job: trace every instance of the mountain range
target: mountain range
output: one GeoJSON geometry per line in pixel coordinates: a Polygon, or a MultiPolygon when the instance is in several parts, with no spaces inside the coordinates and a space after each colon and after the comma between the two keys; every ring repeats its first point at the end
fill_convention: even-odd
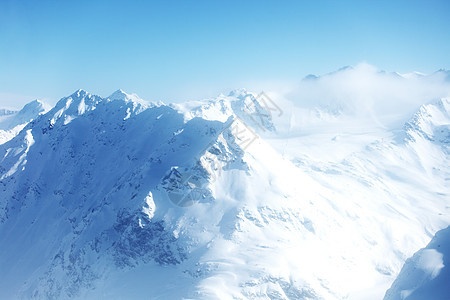
{"type": "MultiPolygon", "coordinates": [[[[1,116],[0,179],[0,299],[382,299],[389,288],[386,299],[412,299],[421,281],[412,287],[406,284],[415,278],[407,266],[424,255],[414,253],[428,244],[436,232],[450,225],[450,98],[429,99],[404,121],[399,117],[388,126],[377,118],[359,117],[345,106],[311,105],[289,109],[268,94],[237,90],[213,99],[175,104],[146,101],[120,90],[105,98],[80,90],[63,98],[51,109],[39,101],[30,102],[20,111],[3,112],[1,116]]],[[[429,274],[437,278],[444,264],[436,246],[429,274]]],[[[437,237],[448,236],[448,230],[437,237]]]]}

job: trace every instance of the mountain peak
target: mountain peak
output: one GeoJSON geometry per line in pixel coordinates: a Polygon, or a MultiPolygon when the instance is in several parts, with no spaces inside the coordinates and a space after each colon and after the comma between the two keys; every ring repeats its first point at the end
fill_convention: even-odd
{"type": "Polygon", "coordinates": [[[119,89],[117,90],[111,94],[108,98],[112,99],[113,100],[117,99],[118,98],[123,99],[121,98],[125,98],[129,95],[124,91],[125,90],[119,89]]]}
{"type": "MultiPolygon", "coordinates": [[[[24,105],[20,111],[16,111],[9,114],[13,116],[8,122],[1,127],[8,130],[12,129],[17,126],[26,124],[32,120],[37,118],[40,115],[45,113],[50,110],[50,106],[47,104],[37,99],[36,99],[24,105]]],[[[5,141],[3,138],[3,142],[5,141]]]]}
{"type": "Polygon", "coordinates": [[[111,100],[118,100],[128,102],[134,102],[142,104],[147,104],[147,102],[140,98],[137,94],[134,93],[130,94],[126,93],[124,90],[120,89],[118,89],[108,97],[107,98],[111,100]]]}
{"type": "Polygon", "coordinates": [[[37,109],[43,112],[49,111],[51,107],[46,103],[38,99],[35,99],[25,105],[19,113],[25,111],[32,109],[37,109]]]}
{"type": "Polygon", "coordinates": [[[93,104],[90,102],[98,102],[103,99],[102,98],[98,96],[93,95],[85,90],[81,89],[79,89],[70,95],[59,100],[54,108],[59,109],[63,108],[61,107],[66,107],[66,109],[74,104],[77,105],[81,102],[87,102],[91,104],[93,104]]]}
{"type": "Polygon", "coordinates": [[[50,106],[47,104],[37,99],[34,100],[28,103],[17,113],[17,117],[20,122],[24,122],[22,123],[28,122],[32,119],[41,114],[45,113],[50,110],[50,106]]]}
{"type": "Polygon", "coordinates": [[[75,117],[83,114],[87,111],[91,111],[95,109],[98,104],[104,99],[92,94],[82,89],[79,89],[69,96],[60,99],[50,112],[54,117],[50,120],[51,124],[55,124],[56,121],[62,117],[64,124],[66,124],[75,117]]]}
{"type": "Polygon", "coordinates": [[[90,93],[89,94],[86,90],[80,89],[77,90],[72,94],[69,96],[74,98],[83,97],[89,95],[90,93]]]}
{"type": "Polygon", "coordinates": [[[228,96],[231,97],[240,97],[248,95],[250,93],[244,88],[239,88],[241,89],[236,89],[231,91],[228,96]]]}

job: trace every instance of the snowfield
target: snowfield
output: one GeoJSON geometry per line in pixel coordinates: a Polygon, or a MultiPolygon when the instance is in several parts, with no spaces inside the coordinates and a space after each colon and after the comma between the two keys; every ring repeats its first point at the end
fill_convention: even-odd
{"type": "MultiPolygon", "coordinates": [[[[450,90],[448,72],[440,71],[431,75],[385,74],[363,65],[318,77],[309,76],[296,91],[283,95],[237,90],[214,99],[167,105],[161,102],[148,102],[119,90],[105,98],[80,90],[62,99],[49,111],[38,110],[23,123],[22,127],[1,141],[0,153],[0,299],[384,299],[402,299],[420,290],[418,281],[442,277],[447,260],[436,246],[414,253],[428,244],[436,232],[450,225],[450,90]],[[423,272],[410,278],[411,268],[404,264],[409,257],[423,272]]],[[[20,113],[0,117],[12,119],[20,113]]]]}

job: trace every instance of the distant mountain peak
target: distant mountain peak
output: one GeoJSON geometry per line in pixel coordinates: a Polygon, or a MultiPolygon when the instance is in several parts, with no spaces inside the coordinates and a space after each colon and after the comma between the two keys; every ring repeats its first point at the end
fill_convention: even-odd
{"type": "Polygon", "coordinates": [[[248,95],[250,93],[244,88],[239,88],[241,89],[237,89],[230,91],[231,92],[227,95],[230,97],[240,97],[248,95]]]}
{"type": "Polygon", "coordinates": [[[414,79],[421,78],[427,76],[427,74],[421,72],[415,71],[407,73],[397,73],[402,77],[408,79],[414,79]]]}
{"type": "Polygon", "coordinates": [[[119,100],[127,102],[131,101],[143,104],[148,104],[148,102],[147,102],[142,99],[136,94],[135,93],[129,94],[124,91],[125,90],[119,89],[118,89],[108,97],[107,98],[111,100],[119,100]]]}
{"type": "Polygon", "coordinates": [[[41,101],[36,99],[26,104],[20,111],[2,110],[0,108],[0,117],[3,117],[3,119],[0,118],[0,145],[10,140],[16,136],[28,123],[37,118],[51,109],[49,105],[41,101]]]}
{"type": "Polygon", "coordinates": [[[38,110],[41,112],[45,112],[51,109],[50,105],[49,105],[38,99],[36,99],[26,104],[19,112],[19,114],[31,110],[38,110]]]}
{"type": "Polygon", "coordinates": [[[338,69],[337,72],[349,70],[353,70],[355,68],[349,65],[346,66],[344,66],[338,69]]]}
{"type": "Polygon", "coordinates": [[[12,128],[18,125],[25,124],[36,118],[38,116],[45,113],[50,110],[50,106],[47,104],[37,99],[34,100],[28,103],[19,111],[17,113],[14,117],[14,118],[9,125],[9,128],[12,128]]]}
{"type": "Polygon", "coordinates": [[[129,94],[124,91],[125,90],[119,89],[114,92],[108,97],[106,97],[112,100],[121,100],[125,99],[129,97],[129,94]]]}
{"type": "Polygon", "coordinates": [[[309,81],[316,80],[320,77],[313,74],[309,74],[303,78],[302,81],[309,81]]]}

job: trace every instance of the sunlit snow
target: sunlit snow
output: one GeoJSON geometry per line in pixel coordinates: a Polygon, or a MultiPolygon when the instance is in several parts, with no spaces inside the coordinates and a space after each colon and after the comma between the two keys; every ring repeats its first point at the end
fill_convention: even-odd
{"type": "MultiPolygon", "coordinates": [[[[185,299],[382,299],[390,287],[410,256],[425,277],[438,280],[446,272],[446,255],[436,247],[414,254],[429,243],[436,232],[450,225],[450,112],[449,83],[445,73],[403,75],[381,72],[366,64],[321,76],[310,76],[288,93],[255,93],[241,89],[216,98],[177,104],[148,102],[119,90],[105,98],[80,90],[60,100],[49,112],[33,115],[0,148],[0,298],[38,298],[121,299],[128,298],[185,299]]],[[[412,296],[419,287],[393,284],[391,295],[412,296]]]]}

